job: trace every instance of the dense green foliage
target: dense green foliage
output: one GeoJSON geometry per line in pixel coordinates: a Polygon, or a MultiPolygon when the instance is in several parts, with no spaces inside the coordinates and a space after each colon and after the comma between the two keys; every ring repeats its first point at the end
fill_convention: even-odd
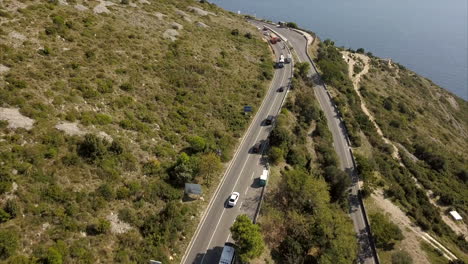
{"type": "Polygon", "coordinates": [[[264,249],[264,242],[260,231],[260,227],[252,222],[250,218],[246,215],[239,215],[230,229],[232,237],[236,244],[237,254],[242,262],[246,262],[257,257],[261,255],[264,249]]]}
{"type": "Polygon", "coordinates": [[[423,229],[452,242],[463,252],[468,253],[468,244],[464,238],[455,234],[442,220],[441,215],[446,213],[433,205],[429,198],[439,204],[456,210],[465,216],[467,210],[468,187],[466,179],[468,162],[465,154],[467,147],[468,121],[467,116],[463,114],[468,108],[467,102],[455,97],[424,78],[420,77],[401,66],[370,56],[370,72],[362,77],[360,91],[367,106],[386,137],[395,143],[399,150],[402,165],[391,156],[393,149],[385,143],[361,108],[359,98],[351,85],[348,75],[346,62],[342,59],[340,49],[333,46],[333,42],[327,41],[321,44],[317,61],[336,103],[342,114],[353,146],[360,177],[364,180],[364,187],[361,194],[368,197],[373,188],[383,188],[386,195],[402,207],[413,220],[423,229]],[[431,190],[433,195],[429,197],[424,189],[431,190]],[[420,185],[415,184],[415,178],[420,185]]]}
{"type": "Polygon", "coordinates": [[[383,249],[388,250],[392,249],[396,241],[400,241],[404,238],[402,233],[398,226],[390,221],[388,217],[380,213],[370,214],[370,223],[372,227],[373,235],[376,246],[383,249]]]}
{"type": "Polygon", "coordinates": [[[345,191],[349,183],[349,176],[337,168],[338,164],[336,154],[331,146],[332,138],[327,126],[325,117],[320,109],[311,89],[302,78],[300,70],[296,69],[294,89],[283,109],[270,136],[269,158],[279,165],[286,160],[287,166],[280,171],[281,177],[277,186],[269,188],[262,211],[260,221],[267,244],[271,249],[273,258],[278,263],[351,263],[357,258],[357,240],[350,220],[341,207],[346,207],[345,191]]]}
{"type": "Polygon", "coordinates": [[[273,75],[271,54],[258,31],[240,17],[206,2],[158,0],[149,2],[123,1],[107,7],[109,13],[94,13],[97,2],[89,1],[41,1],[6,1],[0,2],[0,60],[2,71],[0,75],[0,107],[18,109],[21,114],[34,120],[33,129],[14,128],[2,115],[0,123],[0,257],[11,263],[145,263],[150,259],[158,259],[167,264],[169,256],[177,255],[175,262],[179,259],[184,245],[194,230],[199,213],[204,201],[183,202],[183,185],[187,182],[202,184],[204,194],[208,195],[219,178],[224,163],[230,160],[235,146],[251,118],[241,112],[244,105],[258,106],[273,75]],[[190,10],[188,6],[196,6],[216,15],[202,16],[190,10]],[[164,34],[175,29],[179,34],[173,41],[164,34]],[[209,27],[200,27],[199,21],[209,27]],[[126,228],[114,228],[119,224],[126,228]]]}
{"type": "Polygon", "coordinates": [[[372,126],[366,115],[360,110],[360,100],[353,88],[352,83],[348,76],[348,67],[346,63],[343,59],[339,49],[334,46],[334,42],[330,40],[326,40],[319,44],[319,51],[316,61],[319,68],[322,73],[323,80],[329,85],[337,89],[339,92],[334,99],[334,101],[340,111],[347,129],[349,137],[353,146],[357,147],[361,145],[359,134],[360,130],[372,129],[372,126]]]}

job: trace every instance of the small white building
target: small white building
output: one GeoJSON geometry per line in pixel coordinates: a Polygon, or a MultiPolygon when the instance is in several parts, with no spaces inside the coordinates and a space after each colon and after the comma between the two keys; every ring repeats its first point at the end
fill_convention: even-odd
{"type": "Polygon", "coordinates": [[[456,211],[451,211],[449,212],[450,214],[454,219],[454,220],[459,221],[463,220],[462,219],[462,218],[458,212],[456,211]]]}

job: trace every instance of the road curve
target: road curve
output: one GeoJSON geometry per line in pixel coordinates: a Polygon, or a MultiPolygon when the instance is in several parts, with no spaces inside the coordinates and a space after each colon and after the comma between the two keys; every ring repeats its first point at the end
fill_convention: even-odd
{"type": "MultiPolygon", "coordinates": [[[[201,264],[207,264],[218,263],[225,242],[230,241],[230,234],[229,230],[238,214],[246,214],[253,219],[259,205],[262,189],[259,185],[258,179],[265,165],[261,155],[251,153],[252,146],[256,143],[267,139],[272,127],[264,125],[263,121],[269,115],[277,115],[287,94],[287,89],[282,92],[278,92],[279,87],[287,88],[292,76],[292,64],[285,64],[284,68],[276,69],[273,79],[262,103],[245,134],[219,185],[217,190],[213,196],[183,257],[181,263],[186,264],[196,263],[201,264]],[[226,202],[229,196],[233,191],[240,192],[240,197],[236,206],[232,208],[226,207],[226,202]]],[[[283,49],[283,42],[272,46],[277,60],[281,54],[287,55],[288,49],[283,49]]]]}
{"type": "Polygon", "coordinates": [[[352,180],[350,194],[349,193],[350,209],[349,214],[352,219],[355,231],[356,231],[360,247],[359,251],[358,262],[368,264],[379,263],[378,257],[375,248],[371,243],[370,234],[370,228],[367,223],[365,213],[362,202],[358,194],[359,190],[358,177],[348,141],[346,129],[338,111],[321,79],[307,53],[307,41],[302,34],[288,28],[283,28],[275,27],[267,23],[252,20],[251,23],[258,27],[268,26],[286,38],[298,57],[299,62],[307,62],[311,64],[310,76],[313,81],[314,85],[313,89],[316,97],[327,119],[328,126],[333,136],[334,148],[340,160],[340,165],[341,169],[348,173],[352,180]]]}

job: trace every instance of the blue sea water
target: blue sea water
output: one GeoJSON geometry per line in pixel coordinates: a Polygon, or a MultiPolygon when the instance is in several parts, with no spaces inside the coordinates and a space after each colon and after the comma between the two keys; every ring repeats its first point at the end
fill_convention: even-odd
{"type": "Polygon", "coordinates": [[[215,4],[228,10],[245,14],[251,14],[274,21],[294,21],[301,27],[316,32],[321,39],[329,38],[335,41],[336,45],[356,49],[361,47],[379,57],[390,58],[421,75],[430,79],[435,83],[468,101],[468,0],[462,0],[347,0],[210,0],[215,4]]]}

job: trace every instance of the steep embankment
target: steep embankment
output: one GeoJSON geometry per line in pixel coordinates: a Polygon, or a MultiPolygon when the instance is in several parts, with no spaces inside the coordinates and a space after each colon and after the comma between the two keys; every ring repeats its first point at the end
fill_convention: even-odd
{"type": "MultiPolygon", "coordinates": [[[[377,191],[370,203],[376,203],[377,211],[390,208],[377,202],[383,198],[379,190],[383,190],[386,198],[390,198],[421,230],[414,233],[441,252],[449,259],[457,257],[466,260],[468,251],[468,244],[463,236],[466,225],[462,222],[456,223],[447,216],[449,210],[456,210],[466,217],[467,178],[467,158],[463,150],[467,148],[468,119],[466,114],[468,103],[399,65],[374,57],[370,54],[366,55],[338,49],[333,46],[333,42],[328,40],[320,44],[317,59],[318,65],[323,73],[323,78],[329,85],[335,100],[344,118],[356,156],[359,173],[364,182],[363,196],[368,196],[373,189],[377,191]],[[439,241],[432,240],[427,234],[439,241]]],[[[389,258],[392,247],[380,249],[380,254],[384,260],[389,258]]],[[[421,246],[414,252],[410,252],[415,259],[419,259],[425,246],[421,246]]],[[[389,210],[389,216],[398,223],[399,216],[397,210],[389,210]]],[[[414,227],[409,227],[409,231],[415,231],[414,227]]]]}
{"type": "Polygon", "coordinates": [[[183,182],[201,183],[207,193],[217,178],[223,162],[229,160],[236,142],[249,120],[241,111],[243,105],[258,105],[272,75],[271,56],[267,47],[256,30],[236,16],[207,3],[162,0],[156,1],[22,1],[5,0],[0,3],[0,258],[15,263],[29,259],[50,263],[77,263],[146,262],[150,259],[157,259],[167,263],[180,257],[180,249],[196,225],[199,208],[205,202],[181,203],[183,182]]]}

